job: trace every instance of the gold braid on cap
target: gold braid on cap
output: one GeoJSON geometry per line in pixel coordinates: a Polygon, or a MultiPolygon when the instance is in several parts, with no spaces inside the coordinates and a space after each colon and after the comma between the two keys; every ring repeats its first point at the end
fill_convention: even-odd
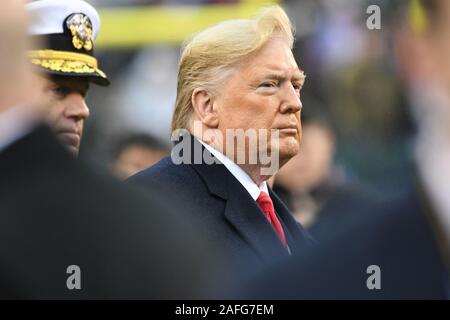
{"type": "Polygon", "coordinates": [[[31,61],[31,63],[53,71],[69,73],[98,73],[101,77],[106,78],[106,76],[98,67],[97,59],[91,56],[84,54],[66,51],[44,50],[33,50],[28,52],[28,56],[31,61]]]}

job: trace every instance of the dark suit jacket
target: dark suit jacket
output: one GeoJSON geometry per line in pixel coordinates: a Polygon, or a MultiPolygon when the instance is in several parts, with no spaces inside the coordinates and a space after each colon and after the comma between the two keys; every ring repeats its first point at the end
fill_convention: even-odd
{"type": "Polygon", "coordinates": [[[171,208],[157,199],[161,196],[154,191],[148,191],[145,198],[111,178],[93,171],[71,157],[46,127],[40,127],[0,152],[0,298],[48,299],[85,298],[142,298],[155,299],[196,297],[196,287],[205,271],[200,269],[201,257],[195,238],[184,228],[180,216],[175,219],[171,208]],[[67,290],[66,281],[70,275],[66,271],[69,265],[78,265],[81,269],[81,290],[67,290]]]}
{"type": "Polygon", "coordinates": [[[266,270],[252,280],[245,290],[236,290],[247,293],[240,298],[279,299],[448,299],[450,293],[448,266],[444,263],[443,254],[447,250],[439,247],[435,231],[431,226],[430,214],[417,191],[410,191],[401,197],[374,208],[372,213],[366,212],[350,227],[340,230],[340,235],[325,240],[315,249],[293,258],[290,262],[280,264],[266,270]],[[381,289],[368,290],[367,281],[374,271],[366,272],[369,265],[376,265],[380,267],[381,289]]]}
{"type": "MultiPolygon", "coordinates": [[[[283,247],[275,232],[256,203],[247,191],[222,163],[209,165],[203,162],[199,164],[174,164],[169,156],[158,163],[132,177],[129,181],[150,189],[157,187],[164,191],[168,200],[180,204],[184,207],[179,213],[179,217],[187,217],[198,230],[203,238],[215,248],[215,254],[231,269],[245,270],[244,265],[264,264],[271,261],[288,257],[287,251],[283,247]]],[[[302,227],[297,224],[286,207],[273,192],[269,190],[277,214],[283,227],[291,251],[295,253],[309,245],[312,241],[302,227]]],[[[193,146],[212,156],[196,139],[188,135],[185,139],[190,139],[193,146]]]]}

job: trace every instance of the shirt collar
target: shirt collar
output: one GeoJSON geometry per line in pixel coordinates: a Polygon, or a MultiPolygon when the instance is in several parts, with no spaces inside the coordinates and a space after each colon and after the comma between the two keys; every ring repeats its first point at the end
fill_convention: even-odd
{"type": "Polygon", "coordinates": [[[260,194],[262,190],[268,194],[269,194],[267,184],[265,180],[258,186],[250,177],[246,172],[229,158],[211,146],[198,139],[206,149],[218,159],[227,169],[241,184],[248,192],[252,198],[256,201],[260,194]]]}

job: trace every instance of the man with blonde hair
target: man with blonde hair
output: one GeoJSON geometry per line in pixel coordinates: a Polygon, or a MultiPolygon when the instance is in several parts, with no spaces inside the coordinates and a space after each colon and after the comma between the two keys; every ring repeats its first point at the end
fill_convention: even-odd
{"type": "Polygon", "coordinates": [[[286,207],[267,185],[266,180],[298,152],[301,138],[300,112],[302,107],[300,93],[306,76],[298,67],[292,53],[294,37],[291,22],[282,8],[274,6],[264,9],[252,19],[233,20],[222,22],[193,36],[183,48],[179,69],[176,104],[172,122],[173,139],[178,142],[172,151],[172,156],[164,159],[154,166],[132,177],[131,181],[149,188],[159,187],[167,193],[172,201],[183,204],[186,211],[179,213],[188,218],[205,235],[205,241],[215,244],[216,252],[235,266],[240,266],[244,257],[253,261],[265,262],[288,256],[311,242],[308,235],[295,221],[286,207]]]}

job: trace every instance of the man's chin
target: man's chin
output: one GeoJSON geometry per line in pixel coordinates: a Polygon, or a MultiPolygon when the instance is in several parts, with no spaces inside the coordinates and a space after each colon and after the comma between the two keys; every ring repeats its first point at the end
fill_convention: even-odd
{"type": "Polygon", "coordinates": [[[79,140],[80,140],[79,136],[71,133],[58,133],[57,136],[59,140],[66,148],[69,152],[71,154],[77,157],[79,152],[79,140]]]}
{"type": "Polygon", "coordinates": [[[79,146],[75,145],[71,143],[69,143],[64,139],[61,138],[60,141],[69,153],[75,157],[77,157],[79,153],[79,146]]]}
{"type": "Polygon", "coordinates": [[[72,145],[65,145],[65,146],[69,152],[71,154],[75,157],[78,157],[79,152],[79,148],[72,145]]]}
{"type": "Polygon", "coordinates": [[[299,149],[299,145],[296,141],[295,143],[287,143],[280,146],[279,155],[280,161],[280,165],[282,166],[283,165],[292,158],[298,154],[300,147],[299,149]]]}

